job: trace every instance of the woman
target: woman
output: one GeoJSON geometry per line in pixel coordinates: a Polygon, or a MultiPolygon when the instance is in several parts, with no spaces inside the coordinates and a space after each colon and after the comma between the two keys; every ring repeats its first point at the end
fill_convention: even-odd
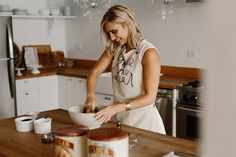
{"type": "Polygon", "coordinates": [[[156,48],[146,40],[142,38],[141,30],[136,20],[133,12],[127,7],[120,5],[113,5],[105,14],[101,22],[101,34],[106,47],[98,61],[89,74],[87,81],[87,92],[86,107],[92,111],[95,107],[95,92],[94,92],[96,80],[107,68],[112,62],[112,79],[114,95],[114,103],[96,113],[96,118],[103,122],[107,122],[115,115],[116,119],[123,124],[129,125],[140,128],[160,133],[165,134],[165,131],[163,123],[159,113],[156,108],[154,102],[158,88],[160,72],[160,62],[159,55],[156,48]]]}

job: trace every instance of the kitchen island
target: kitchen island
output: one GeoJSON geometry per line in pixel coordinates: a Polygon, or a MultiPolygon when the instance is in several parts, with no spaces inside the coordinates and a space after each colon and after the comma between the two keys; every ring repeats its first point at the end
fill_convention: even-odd
{"type": "MultiPolygon", "coordinates": [[[[161,157],[165,154],[171,151],[175,151],[175,152],[197,156],[199,155],[199,143],[195,141],[190,141],[185,139],[177,138],[171,136],[155,133],[132,127],[121,125],[121,128],[131,133],[131,135],[137,137],[137,141],[129,151],[129,157],[161,157]]],[[[0,120],[0,157],[50,157],[54,156],[54,144],[43,144],[41,141],[40,136],[32,131],[23,133],[24,132],[17,132],[15,126],[14,117],[12,118],[4,119],[0,120]]],[[[67,111],[61,109],[57,109],[39,113],[39,117],[52,117],[52,130],[56,130],[58,128],[73,124],[67,111]]],[[[114,127],[116,124],[109,122],[101,126],[104,127],[114,127]]]]}

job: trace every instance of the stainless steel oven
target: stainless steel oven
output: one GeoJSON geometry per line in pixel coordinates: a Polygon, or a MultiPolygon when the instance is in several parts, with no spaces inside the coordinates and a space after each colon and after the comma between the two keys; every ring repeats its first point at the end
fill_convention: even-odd
{"type": "Polygon", "coordinates": [[[200,131],[202,113],[200,112],[203,112],[198,109],[190,108],[190,107],[182,105],[183,104],[177,104],[177,111],[176,115],[177,115],[176,119],[177,125],[176,123],[177,129],[176,127],[177,137],[180,137],[192,140],[196,140],[200,139],[201,134],[200,136],[201,129],[200,131]]]}
{"type": "Polygon", "coordinates": [[[201,95],[203,88],[202,83],[201,85],[199,81],[193,81],[195,82],[190,82],[181,86],[177,86],[178,94],[176,109],[176,136],[179,137],[188,139],[193,140],[199,140],[201,137],[201,129],[202,111],[203,113],[202,108],[203,104],[201,99],[201,95]]]}

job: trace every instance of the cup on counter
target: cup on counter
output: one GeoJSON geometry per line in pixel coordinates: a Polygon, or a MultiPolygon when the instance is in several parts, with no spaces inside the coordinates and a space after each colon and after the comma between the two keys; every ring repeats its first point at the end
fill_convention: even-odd
{"type": "Polygon", "coordinates": [[[35,133],[40,134],[46,134],[51,132],[51,126],[52,118],[40,118],[34,121],[34,129],[35,133]]]}
{"type": "Polygon", "coordinates": [[[33,123],[34,119],[30,116],[21,116],[23,117],[19,117],[15,119],[16,130],[19,132],[28,132],[33,130],[33,123]]]}

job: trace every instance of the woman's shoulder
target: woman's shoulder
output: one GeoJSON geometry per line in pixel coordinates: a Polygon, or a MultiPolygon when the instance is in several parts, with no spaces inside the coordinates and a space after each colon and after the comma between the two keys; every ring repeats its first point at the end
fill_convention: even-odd
{"type": "Polygon", "coordinates": [[[140,49],[145,48],[155,48],[156,50],[156,47],[150,42],[146,39],[144,39],[140,42],[139,47],[140,49]]]}
{"type": "Polygon", "coordinates": [[[145,39],[144,39],[140,42],[139,47],[140,48],[138,48],[142,55],[143,54],[149,49],[152,48],[156,50],[158,49],[152,44],[152,43],[145,39]]]}

